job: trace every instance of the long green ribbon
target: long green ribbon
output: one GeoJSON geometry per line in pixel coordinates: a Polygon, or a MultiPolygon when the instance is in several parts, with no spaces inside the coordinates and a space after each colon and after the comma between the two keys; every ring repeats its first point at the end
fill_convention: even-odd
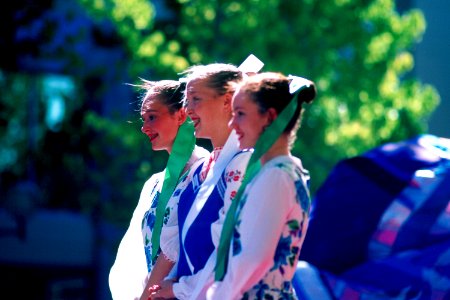
{"type": "Polygon", "coordinates": [[[160,245],[160,238],[162,227],[166,206],[177,184],[183,170],[186,164],[190,158],[194,149],[195,145],[194,127],[192,121],[188,118],[179,128],[166,166],[164,179],[156,210],[156,218],[152,234],[152,260],[156,259],[160,245]]]}
{"type": "MultiPolygon", "coordinates": [[[[260,159],[264,153],[268,151],[283,132],[289,122],[292,118],[298,105],[297,96],[300,91],[311,86],[312,82],[308,81],[301,81],[301,84],[298,80],[290,84],[291,92],[296,94],[290,102],[278,116],[270,126],[268,126],[258,139],[255,145],[254,150],[246,169],[243,181],[239,189],[230,206],[225,219],[220,238],[219,246],[217,252],[217,258],[215,270],[215,281],[221,281],[225,275],[227,270],[228,258],[231,239],[236,220],[236,211],[246,186],[258,172],[261,168],[260,159]]],[[[295,77],[303,80],[303,78],[295,77]]]]}

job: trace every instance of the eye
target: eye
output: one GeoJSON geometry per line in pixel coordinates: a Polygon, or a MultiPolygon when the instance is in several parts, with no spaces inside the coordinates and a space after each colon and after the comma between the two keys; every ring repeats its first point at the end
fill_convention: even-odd
{"type": "Polygon", "coordinates": [[[157,118],[157,116],[152,114],[146,114],[148,115],[144,115],[141,119],[143,123],[148,122],[152,122],[156,120],[157,118]]]}
{"type": "Polygon", "coordinates": [[[234,111],[233,112],[233,116],[236,117],[241,117],[245,115],[246,114],[242,111],[240,110],[236,110],[234,111]]]}

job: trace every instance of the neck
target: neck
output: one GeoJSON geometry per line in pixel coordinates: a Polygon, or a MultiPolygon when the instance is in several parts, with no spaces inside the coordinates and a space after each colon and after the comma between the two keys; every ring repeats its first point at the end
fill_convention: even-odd
{"type": "Polygon", "coordinates": [[[224,146],[231,132],[231,131],[228,127],[226,128],[222,128],[221,130],[217,130],[214,135],[210,138],[213,148],[222,147],[224,146]]]}
{"type": "Polygon", "coordinates": [[[289,139],[287,134],[282,134],[267,152],[261,157],[260,162],[261,160],[261,165],[263,165],[272,159],[278,156],[286,155],[290,155],[289,144],[289,139]]]}

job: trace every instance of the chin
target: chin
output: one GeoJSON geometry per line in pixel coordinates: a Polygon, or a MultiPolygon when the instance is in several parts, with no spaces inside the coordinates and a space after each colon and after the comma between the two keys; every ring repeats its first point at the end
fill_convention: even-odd
{"type": "Polygon", "coordinates": [[[246,143],[241,143],[243,142],[239,143],[239,148],[242,150],[250,148],[252,146],[248,146],[248,144],[246,143]]]}
{"type": "Polygon", "coordinates": [[[194,134],[196,138],[202,138],[204,139],[209,137],[205,135],[202,131],[203,130],[196,129],[195,130],[194,134]]]}
{"type": "Polygon", "coordinates": [[[159,151],[164,149],[158,145],[152,144],[152,150],[155,151],[159,151]]]}

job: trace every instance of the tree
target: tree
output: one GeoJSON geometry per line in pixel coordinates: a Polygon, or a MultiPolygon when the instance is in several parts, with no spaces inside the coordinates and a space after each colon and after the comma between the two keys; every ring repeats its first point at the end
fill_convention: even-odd
{"type": "MultiPolygon", "coordinates": [[[[145,0],[104,0],[100,1],[78,0],[94,18],[99,22],[109,20],[116,25],[117,34],[122,38],[124,45],[130,57],[130,67],[129,71],[132,78],[136,78],[137,76],[149,78],[153,80],[175,75],[187,68],[189,64],[185,57],[181,54],[180,43],[176,40],[172,39],[176,31],[176,18],[169,16],[170,22],[163,20],[155,21],[156,10],[151,1],[145,0]]],[[[179,7],[176,4],[173,13],[179,7]]]]}
{"type": "MultiPolygon", "coordinates": [[[[189,64],[208,63],[218,61],[239,64],[249,53],[253,53],[265,62],[264,71],[275,71],[307,77],[317,84],[318,96],[315,102],[307,108],[293,151],[300,156],[312,175],[312,191],[316,190],[336,162],[344,158],[358,154],[383,143],[405,139],[426,131],[426,120],[438,103],[438,95],[434,88],[420,83],[409,74],[414,65],[412,53],[415,43],[419,42],[426,26],[422,13],[418,10],[411,10],[401,15],[396,12],[394,0],[326,0],[322,1],[302,0],[237,1],[229,0],[178,0],[180,20],[173,40],[164,45],[176,44],[176,55],[184,55],[189,64]]],[[[164,34],[155,30],[144,40],[120,34],[136,57],[140,57],[139,49],[150,43],[150,36],[164,34]]],[[[114,14],[113,8],[106,13],[116,25],[119,32],[133,31],[128,22],[114,14]]],[[[186,64],[176,64],[175,58],[172,65],[163,64],[177,72],[186,64]]],[[[144,0],[134,0],[128,3],[143,4],[144,0]]]]}
{"type": "Polygon", "coordinates": [[[130,213],[139,197],[139,191],[148,174],[161,170],[162,166],[158,162],[164,155],[154,156],[151,162],[145,159],[150,147],[142,147],[145,138],[141,133],[135,103],[131,89],[123,84],[129,81],[129,58],[119,37],[111,23],[93,24],[77,1],[46,1],[38,4],[25,0],[19,0],[2,12],[0,44],[5,46],[8,54],[0,60],[0,191],[2,195],[0,205],[15,213],[31,212],[34,208],[67,209],[89,213],[115,221],[128,221],[130,213]],[[60,97],[64,107],[59,106],[59,114],[63,116],[57,125],[46,123],[51,107],[50,98],[60,97]],[[18,193],[23,194],[22,203],[18,204],[18,193]],[[112,190],[119,185],[123,188],[112,190]]]}

